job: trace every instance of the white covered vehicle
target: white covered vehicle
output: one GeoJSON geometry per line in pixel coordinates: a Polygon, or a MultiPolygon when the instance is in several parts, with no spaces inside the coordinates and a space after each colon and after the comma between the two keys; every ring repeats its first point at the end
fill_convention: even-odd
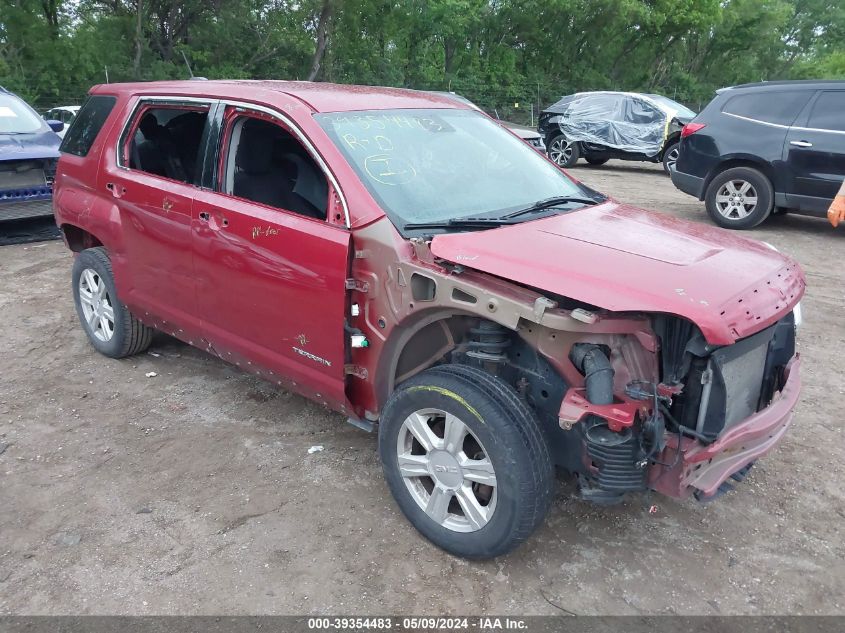
{"type": "Polygon", "coordinates": [[[695,113],[679,103],[660,95],[605,91],[578,93],[566,96],[542,112],[539,118],[538,130],[543,137],[550,158],[561,167],[570,167],[583,157],[590,165],[602,165],[612,158],[617,159],[650,162],[662,162],[668,175],[677,160],[680,135],[683,126],[695,117],[695,113]]]}

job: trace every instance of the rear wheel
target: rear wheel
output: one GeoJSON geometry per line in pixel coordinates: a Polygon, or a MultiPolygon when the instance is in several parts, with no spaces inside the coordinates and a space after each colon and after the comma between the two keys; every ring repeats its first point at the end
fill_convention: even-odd
{"type": "Polygon", "coordinates": [[[605,158],[596,158],[586,157],[585,159],[588,164],[595,166],[599,166],[603,165],[608,162],[609,159],[605,158]]]}
{"type": "Polygon", "coordinates": [[[98,247],[82,251],[75,260],[72,273],[73,293],[76,310],[81,324],[92,346],[104,355],[114,358],[121,358],[139,353],[147,349],[151,343],[154,330],[142,324],[118,298],[114,281],[111,262],[104,248],[98,247]]]}
{"type": "Polygon", "coordinates": [[[479,369],[460,365],[445,365],[422,372],[399,387],[385,406],[379,428],[379,449],[387,482],[402,512],[419,531],[436,545],[456,555],[469,558],[490,558],[510,551],[529,536],[544,518],[551,503],[554,473],[547,441],[536,417],[511,387],[498,378],[479,369]]]}
{"type": "Polygon", "coordinates": [[[662,162],[664,170],[667,175],[671,175],[671,171],[676,165],[679,155],[679,148],[680,146],[678,142],[672,143],[665,149],[662,162]]]}
{"type": "Polygon", "coordinates": [[[548,157],[560,167],[570,167],[576,164],[580,156],[580,149],[577,142],[570,142],[562,133],[552,139],[548,146],[548,157]]]}
{"type": "Polygon", "coordinates": [[[705,203],[707,211],[713,221],[721,227],[733,229],[750,229],[762,223],[772,212],[774,195],[773,188],[767,177],[758,170],[748,167],[735,167],[724,171],[712,179],[705,193],[705,203]]]}

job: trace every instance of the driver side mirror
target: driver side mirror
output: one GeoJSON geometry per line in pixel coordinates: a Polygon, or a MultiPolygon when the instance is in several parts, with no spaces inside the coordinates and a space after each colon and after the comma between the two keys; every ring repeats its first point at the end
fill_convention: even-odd
{"type": "Polygon", "coordinates": [[[64,128],[64,123],[59,120],[48,120],[47,123],[51,129],[53,131],[57,133],[62,131],[64,128]]]}

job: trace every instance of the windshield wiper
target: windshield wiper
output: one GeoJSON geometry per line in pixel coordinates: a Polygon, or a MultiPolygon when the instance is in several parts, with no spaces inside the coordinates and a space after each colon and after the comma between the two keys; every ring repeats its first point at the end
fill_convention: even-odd
{"type": "Polygon", "coordinates": [[[403,230],[417,229],[460,228],[488,228],[518,223],[518,217],[532,213],[546,210],[567,204],[578,203],[586,205],[594,205],[600,203],[597,199],[575,196],[561,196],[545,199],[537,202],[526,208],[515,211],[499,217],[471,217],[455,218],[439,221],[412,223],[405,224],[403,230]]]}
{"type": "Polygon", "coordinates": [[[587,205],[593,205],[598,204],[597,200],[592,198],[575,196],[558,196],[541,200],[536,202],[530,206],[507,214],[497,219],[502,220],[507,220],[532,213],[567,204],[580,203],[587,205]]]}
{"type": "Polygon", "coordinates": [[[422,229],[455,228],[488,228],[513,223],[499,218],[455,218],[447,220],[427,222],[411,223],[404,224],[403,230],[422,229]]]}

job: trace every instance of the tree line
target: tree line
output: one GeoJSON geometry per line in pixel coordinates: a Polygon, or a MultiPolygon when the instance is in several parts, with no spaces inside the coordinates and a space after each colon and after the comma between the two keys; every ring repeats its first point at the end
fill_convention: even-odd
{"type": "Polygon", "coordinates": [[[302,79],[456,91],[505,117],[519,118],[565,94],[581,90],[618,89],[661,93],[695,107],[707,101],[718,87],[752,81],[797,78],[845,78],[845,3],[841,0],[0,0],[0,84],[42,107],[79,102],[93,83],[189,77],[302,79]]]}

